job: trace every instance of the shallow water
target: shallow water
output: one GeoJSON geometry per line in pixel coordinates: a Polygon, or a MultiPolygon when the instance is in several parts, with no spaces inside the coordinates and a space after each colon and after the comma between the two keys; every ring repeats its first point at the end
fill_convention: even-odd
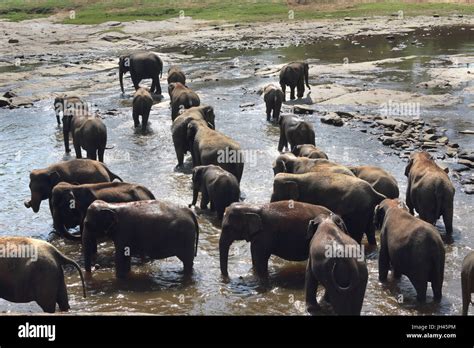
{"type": "MultiPolygon", "coordinates": [[[[273,179],[272,162],[277,155],[278,129],[266,122],[263,101],[254,91],[274,79],[255,77],[252,71],[256,64],[278,64],[299,59],[319,59],[318,63],[342,62],[345,57],[357,62],[412,55],[417,55],[416,59],[394,64],[362,82],[360,78],[342,76],[311,76],[312,83],[338,83],[355,87],[365,83],[375,87],[414,91],[415,85],[425,79],[424,71],[429,67],[446,64],[445,56],[464,53],[473,56],[474,47],[471,29],[450,28],[445,30],[417,31],[389,42],[383,36],[316,41],[313,45],[267,50],[215,52],[200,51],[193,52],[196,59],[177,62],[189,76],[189,85],[198,92],[203,103],[215,106],[216,128],[240,142],[243,149],[256,151],[256,162],[246,164],[241,186],[248,202],[261,203],[269,201],[273,179]],[[213,80],[207,81],[198,78],[203,70],[212,72],[213,80]],[[247,103],[256,105],[243,108],[238,106],[247,103]]],[[[270,263],[270,287],[264,288],[251,270],[250,245],[243,241],[233,243],[229,261],[230,282],[224,282],[220,276],[218,245],[220,231],[218,222],[214,216],[196,208],[201,230],[198,255],[195,260],[192,279],[182,279],[182,263],[176,258],[132,265],[133,277],[119,282],[114,276],[112,243],[106,242],[99,246],[99,262],[102,266],[87,283],[89,296],[84,300],[77,272],[68,270],[66,274],[72,312],[142,312],[158,314],[223,314],[246,315],[272,314],[293,315],[304,314],[304,263],[288,262],[272,256],[270,263]]],[[[0,235],[20,235],[47,239],[52,227],[51,216],[44,201],[38,215],[24,207],[23,202],[29,195],[29,171],[68,158],[64,155],[61,130],[56,126],[51,100],[42,100],[29,109],[0,110],[0,203],[0,235]]],[[[114,87],[98,91],[87,99],[100,110],[118,109],[118,116],[105,116],[109,142],[114,148],[105,152],[105,163],[126,181],[140,183],[148,187],[157,198],[185,204],[192,200],[189,157],[183,171],[175,171],[176,159],[170,132],[171,121],[167,93],[163,102],[154,106],[149,134],[143,135],[134,131],[130,108],[131,82],[126,78],[127,97],[120,97],[118,81],[114,87]]],[[[457,192],[455,198],[454,235],[455,243],[447,248],[443,299],[440,304],[432,304],[432,292],[428,287],[428,302],[422,305],[416,303],[415,292],[407,278],[381,285],[378,281],[377,259],[368,259],[369,281],[362,314],[371,315],[459,314],[461,305],[460,266],[463,256],[473,248],[474,203],[471,196],[465,195],[455,180],[457,192]]],[[[399,182],[403,198],[407,180],[403,175],[405,162],[372,137],[348,126],[338,128],[321,124],[315,115],[304,116],[315,124],[317,145],[326,151],[330,159],[343,164],[364,164],[379,165],[391,172],[399,182]]],[[[465,95],[461,104],[451,107],[428,110],[421,116],[447,129],[448,137],[467,148],[474,148],[474,137],[458,135],[457,130],[474,127],[474,116],[468,106],[473,102],[472,95],[465,95]]],[[[52,242],[67,255],[82,263],[80,246],[71,242],[57,239],[52,242]]],[[[0,311],[39,311],[37,304],[13,304],[0,299],[0,311]]],[[[117,76],[108,76],[108,72],[100,77],[105,81],[117,81],[117,76]]],[[[91,78],[90,73],[72,77],[78,80],[91,78]]],[[[332,313],[325,305],[323,314],[332,313]]],[[[161,87],[166,91],[166,83],[164,78],[161,87]]],[[[425,89],[422,93],[437,92],[425,89]]],[[[443,231],[441,221],[437,226],[443,231]]]]}

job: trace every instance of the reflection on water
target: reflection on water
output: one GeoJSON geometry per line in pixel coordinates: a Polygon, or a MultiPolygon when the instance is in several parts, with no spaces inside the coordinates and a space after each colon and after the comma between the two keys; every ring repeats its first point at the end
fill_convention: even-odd
{"type": "MultiPolygon", "coordinates": [[[[317,41],[312,45],[263,51],[211,53],[196,52],[196,56],[209,56],[192,62],[178,62],[191,77],[189,85],[199,92],[202,102],[215,106],[216,128],[238,140],[244,149],[259,150],[255,166],[246,165],[242,181],[242,189],[248,202],[269,202],[273,179],[272,162],[277,155],[278,129],[265,121],[264,107],[261,98],[251,91],[271,80],[253,76],[255,62],[276,64],[299,59],[318,59],[321,64],[342,62],[345,57],[354,62],[413,55],[418,58],[396,63],[376,72],[376,77],[366,82],[376,87],[415,90],[415,85],[428,77],[423,72],[434,64],[448,64],[442,59],[447,55],[473,53],[472,30],[450,29],[419,30],[404,36],[396,36],[393,42],[377,36],[317,41]],[[193,77],[207,70],[218,76],[218,80],[193,82],[193,77]],[[228,69],[238,54],[239,60],[238,68],[228,69]],[[244,103],[255,103],[252,107],[240,108],[244,103]]],[[[158,314],[273,314],[304,315],[304,263],[287,262],[276,257],[270,258],[270,284],[262,284],[252,272],[249,245],[245,241],[235,242],[230,250],[229,265],[230,280],[226,282],[220,277],[218,245],[220,230],[214,215],[202,213],[196,208],[201,229],[199,247],[193,274],[188,280],[181,275],[182,263],[176,258],[143,263],[135,259],[132,265],[133,275],[127,281],[119,281],[114,277],[113,245],[105,240],[99,247],[99,268],[87,282],[89,297],[82,298],[81,284],[77,272],[68,270],[66,274],[72,311],[144,312],[158,314]]],[[[56,127],[51,100],[43,100],[30,109],[0,110],[0,196],[0,235],[23,235],[46,239],[52,229],[51,217],[44,203],[38,215],[24,208],[23,200],[29,196],[28,174],[31,169],[44,167],[64,158],[61,131],[56,127]]],[[[120,96],[118,86],[96,92],[89,101],[103,110],[118,109],[118,115],[105,117],[110,145],[115,147],[106,151],[105,162],[126,181],[140,183],[148,187],[158,198],[184,204],[191,203],[189,158],[183,170],[175,170],[176,159],[170,133],[171,121],[167,95],[163,102],[154,106],[150,117],[151,131],[145,135],[134,132],[129,100],[120,96]]],[[[432,304],[430,288],[427,304],[416,304],[414,289],[406,278],[381,285],[378,281],[376,258],[368,260],[369,280],[362,314],[458,314],[461,306],[459,273],[462,258],[473,246],[473,200],[456,186],[454,232],[455,244],[447,247],[444,296],[440,304],[432,304]],[[403,293],[403,303],[397,302],[403,293]]],[[[383,166],[397,178],[402,193],[407,187],[403,172],[405,163],[377,141],[350,127],[337,128],[321,124],[314,114],[304,117],[315,124],[318,145],[326,151],[332,160],[345,164],[369,164],[383,166]]],[[[427,118],[441,118],[440,125],[453,134],[455,129],[473,127],[473,117],[467,105],[472,102],[471,96],[464,96],[463,103],[453,107],[430,110],[427,118]]],[[[356,86],[364,82],[356,77],[312,76],[313,81],[319,83],[331,82],[356,86]]],[[[69,241],[53,240],[54,244],[67,255],[81,261],[80,246],[69,241]]],[[[0,311],[38,311],[36,304],[12,304],[0,300],[0,311]]],[[[465,146],[473,148],[472,135],[455,139],[465,146]]],[[[323,314],[331,314],[331,309],[323,304],[323,314]]],[[[117,77],[107,76],[111,81],[117,77]]]]}

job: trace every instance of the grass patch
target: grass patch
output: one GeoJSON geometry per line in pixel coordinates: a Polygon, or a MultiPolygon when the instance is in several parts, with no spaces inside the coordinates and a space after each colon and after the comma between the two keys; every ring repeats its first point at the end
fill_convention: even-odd
{"type": "Polygon", "coordinates": [[[340,18],[347,17],[366,17],[383,15],[387,16],[402,10],[405,16],[428,15],[438,13],[442,16],[453,14],[474,14],[474,6],[467,4],[443,3],[425,3],[394,1],[380,1],[372,3],[361,3],[357,0],[340,5],[330,1],[314,0],[305,5],[292,4],[297,1],[271,0],[175,0],[30,0],[3,0],[0,4],[0,18],[5,18],[16,21],[47,16],[56,13],[64,12],[65,16],[64,23],[79,24],[96,24],[108,21],[156,20],[160,20],[178,17],[182,15],[205,20],[223,20],[233,22],[246,22],[287,20],[292,16],[296,19],[340,18]],[[69,18],[67,13],[74,9],[75,18],[69,18]]]}

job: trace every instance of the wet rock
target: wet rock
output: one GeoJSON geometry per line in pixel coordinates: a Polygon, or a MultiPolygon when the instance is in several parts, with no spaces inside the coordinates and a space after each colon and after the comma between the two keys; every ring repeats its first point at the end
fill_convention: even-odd
{"type": "Polygon", "coordinates": [[[17,39],[10,39],[9,38],[8,43],[13,44],[19,43],[19,40],[17,39]]]}
{"type": "Polygon", "coordinates": [[[249,103],[244,103],[239,105],[240,108],[243,108],[255,106],[255,103],[251,102],[247,102],[249,103]]]}
{"type": "Polygon", "coordinates": [[[27,107],[32,107],[35,100],[33,98],[27,97],[15,97],[10,99],[11,103],[10,108],[27,107]]]}
{"type": "Polygon", "coordinates": [[[422,147],[421,145],[422,149],[433,149],[437,148],[438,144],[434,142],[423,142],[422,147]]]}
{"type": "Polygon", "coordinates": [[[293,113],[298,114],[312,114],[314,113],[314,109],[305,106],[299,105],[295,105],[293,109],[293,113]]]}
{"type": "Polygon", "coordinates": [[[452,157],[456,156],[457,152],[457,150],[453,148],[448,147],[446,151],[446,155],[449,157],[452,157]]]}
{"type": "Polygon", "coordinates": [[[426,134],[428,135],[424,135],[422,140],[425,142],[430,142],[434,141],[438,139],[438,136],[434,134],[426,134]]]}
{"type": "Polygon", "coordinates": [[[446,136],[444,136],[439,138],[435,141],[438,143],[447,144],[449,140],[446,136]]]}
{"type": "Polygon", "coordinates": [[[10,107],[11,103],[9,99],[4,97],[0,97],[0,107],[10,107]]]}
{"type": "Polygon", "coordinates": [[[343,118],[350,118],[350,119],[354,118],[354,115],[350,113],[341,111],[336,111],[335,113],[339,116],[343,118]]]}
{"type": "Polygon", "coordinates": [[[381,126],[393,129],[396,127],[401,125],[401,122],[390,119],[382,119],[380,120],[376,120],[376,123],[381,126]]]}
{"type": "Polygon", "coordinates": [[[325,116],[321,118],[321,122],[325,124],[333,125],[338,127],[343,126],[344,123],[341,117],[334,113],[332,113],[330,114],[325,116]]]}
{"type": "Polygon", "coordinates": [[[396,138],[392,137],[382,137],[381,140],[382,140],[382,144],[385,145],[391,145],[395,143],[396,138]]]}
{"type": "Polygon", "coordinates": [[[2,97],[9,99],[15,97],[17,97],[17,94],[12,91],[8,91],[2,95],[4,96],[2,97]]]}
{"type": "Polygon", "coordinates": [[[433,16],[434,18],[438,18],[441,16],[438,14],[434,14],[433,16]]]}
{"type": "Polygon", "coordinates": [[[474,184],[467,184],[469,185],[465,185],[464,184],[463,189],[466,194],[474,194],[474,184]]]}
{"type": "Polygon", "coordinates": [[[360,129],[359,131],[363,133],[367,133],[367,129],[360,129]]]}
{"type": "Polygon", "coordinates": [[[459,159],[458,162],[460,164],[468,166],[470,168],[474,168],[474,161],[471,161],[467,159],[459,159]]]}
{"type": "Polygon", "coordinates": [[[393,35],[390,35],[386,36],[386,38],[388,41],[392,41],[395,40],[395,36],[393,35]]]}
{"type": "Polygon", "coordinates": [[[434,128],[430,127],[428,129],[427,127],[424,131],[425,133],[430,134],[434,134],[436,130],[434,128]]]}
{"type": "Polygon", "coordinates": [[[466,185],[470,184],[474,184],[474,176],[470,176],[472,177],[465,177],[461,179],[461,184],[466,185]]]}
{"type": "Polygon", "coordinates": [[[345,17],[344,20],[347,21],[351,21],[351,18],[349,17],[345,17]]]}
{"type": "Polygon", "coordinates": [[[405,131],[408,127],[408,125],[404,123],[400,123],[399,125],[395,126],[394,131],[395,129],[395,132],[401,133],[405,131]]]}
{"type": "Polygon", "coordinates": [[[460,172],[467,171],[470,169],[468,166],[458,163],[449,163],[448,166],[450,169],[456,172],[460,172]]]}
{"type": "Polygon", "coordinates": [[[463,130],[461,131],[458,132],[462,134],[474,135],[474,130],[463,130]]]}
{"type": "Polygon", "coordinates": [[[459,152],[458,157],[462,159],[465,159],[470,161],[474,161],[474,151],[468,150],[463,150],[459,152]]]}
{"type": "Polygon", "coordinates": [[[113,27],[121,25],[122,23],[118,21],[110,21],[109,23],[108,21],[108,26],[113,27]]]}

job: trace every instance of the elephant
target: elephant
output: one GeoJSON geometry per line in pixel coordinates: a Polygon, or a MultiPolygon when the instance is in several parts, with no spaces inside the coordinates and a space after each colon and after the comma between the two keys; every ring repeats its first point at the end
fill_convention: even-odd
{"type": "Polygon", "coordinates": [[[168,90],[170,98],[171,107],[172,115],[172,122],[179,116],[180,110],[198,106],[200,105],[200,99],[198,95],[192,90],[179,82],[173,82],[168,85],[168,90]]]}
{"type": "Polygon", "coordinates": [[[266,109],[267,121],[271,120],[276,121],[279,119],[281,108],[284,97],[283,93],[280,89],[270,83],[269,85],[265,86],[263,90],[264,100],[266,105],[266,109]]]}
{"type": "Polygon", "coordinates": [[[55,98],[54,103],[54,108],[58,126],[62,125],[61,124],[60,119],[61,112],[63,115],[63,125],[65,119],[69,121],[69,120],[73,115],[78,113],[87,114],[89,113],[89,108],[88,104],[80,98],[76,96],[72,96],[62,95],[64,96],[59,96],[55,98]]]}
{"type": "Polygon", "coordinates": [[[263,204],[237,203],[232,203],[225,211],[222,224],[222,231],[219,242],[220,266],[222,275],[228,278],[228,257],[230,247],[235,240],[245,240],[251,243],[252,264],[259,277],[268,277],[268,261],[271,255],[275,255],[283,259],[291,261],[305,261],[308,257],[309,244],[311,237],[306,236],[308,223],[313,217],[323,213],[328,214],[332,213],[325,207],[294,201],[283,201],[263,204]]]}
{"type": "Polygon", "coordinates": [[[179,167],[183,165],[184,156],[186,152],[190,151],[189,143],[187,139],[187,128],[189,123],[194,120],[200,125],[207,126],[212,129],[215,129],[215,116],[213,106],[199,106],[187,109],[173,121],[172,128],[172,137],[178,162],[177,167],[179,167]]]}
{"type": "Polygon", "coordinates": [[[346,167],[324,159],[312,159],[304,157],[296,157],[291,153],[282,153],[277,158],[273,164],[274,175],[281,173],[285,173],[302,174],[311,172],[330,173],[338,173],[352,176],[356,176],[346,167]]]}
{"type": "Polygon", "coordinates": [[[297,88],[297,97],[302,99],[305,89],[304,85],[306,84],[307,88],[311,89],[308,83],[309,67],[308,63],[298,62],[293,62],[284,66],[280,71],[279,79],[281,88],[283,93],[283,101],[287,100],[286,99],[286,86],[288,85],[290,88],[290,98],[291,100],[295,99],[295,88],[297,88]]]}
{"type": "Polygon", "coordinates": [[[87,159],[75,159],[73,160],[56,163],[47,167],[47,168],[32,170],[30,174],[30,182],[29,186],[31,193],[31,199],[23,204],[28,208],[32,208],[36,214],[39,210],[41,201],[47,199],[51,199],[52,191],[55,185],[62,181],[65,182],[82,184],[91,183],[110,182],[116,179],[120,181],[124,181],[120,177],[109,170],[107,166],[100,162],[87,159]]]}
{"type": "Polygon", "coordinates": [[[389,173],[383,169],[379,167],[375,166],[350,166],[349,169],[353,172],[355,176],[367,182],[378,192],[384,195],[388,198],[394,199],[399,197],[399,190],[397,180],[389,173]]]}
{"type": "Polygon", "coordinates": [[[471,300],[472,296],[471,294],[474,292],[474,251],[471,251],[464,259],[462,265],[461,277],[462,293],[462,298],[463,302],[462,313],[464,315],[468,315],[469,304],[474,304],[471,300]]]}
{"type": "Polygon", "coordinates": [[[300,157],[306,157],[312,159],[326,159],[327,161],[328,157],[327,154],[315,146],[310,144],[301,144],[303,145],[299,145],[295,146],[292,152],[295,156],[300,157]]]}
{"type": "Polygon", "coordinates": [[[144,88],[140,88],[135,92],[132,104],[133,106],[133,115],[134,125],[136,129],[140,124],[139,120],[139,116],[142,115],[142,132],[145,132],[147,127],[149,115],[153,104],[153,99],[150,93],[144,88]]]}
{"type": "Polygon", "coordinates": [[[385,283],[390,267],[395,278],[400,278],[402,274],[407,276],[416,290],[418,301],[422,302],[426,301],[427,282],[431,282],[435,302],[442,299],[442,288],[444,276],[445,254],[444,244],[435,227],[428,223],[411,215],[403,203],[395,199],[386,199],[375,208],[374,217],[374,226],[381,231],[379,258],[379,280],[385,283]]]}
{"type": "Polygon", "coordinates": [[[325,288],[325,298],[331,305],[337,315],[360,315],[368,280],[368,270],[362,254],[363,250],[348,234],[345,224],[339,216],[333,214],[329,215],[321,214],[308,223],[308,237],[311,238],[305,277],[305,296],[308,313],[314,314],[319,308],[316,297],[316,292],[320,282],[325,288]]]}
{"type": "Polygon", "coordinates": [[[292,151],[297,145],[308,144],[315,145],[315,134],[314,129],[312,124],[292,115],[287,115],[283,116],[280,116],[278,123],[280,128],[280,137],[278,147],[278,151],[282,152],[283,148],[288,148],[288,142],[290,145],[292,151]]]}
{"type": "Polygon", "coordinates": [[[41,240],[23,237],[0,237],[0,248],[6,252],[15,253],[17,257],[0,257],[0,297],[9,301],[17,303],[24,303],[35,301],[46,313],[55,313],[57,303],[61,311],[68,311],[70,307],[62,266],[71,265],[78,270],[83,285],[83,296],[86,297],[86,290],[82,271],[76,262],[62,254],[59,250],[49,243],[41,240]]]}
{"type": "Polygon", "coordinates": [[[65,151],[66,153],[70,152],[69,145],[69,132],[72,132],[73,143],[77,159],[82,159],[81,147],[87,152],[87,158],[95,160],[98,158],[100,162],[104,162],[104,153],[106,148],[107,138],[107,128],[100,118],[95,116],[89,115],[85,116],[75,115],[70,120],[70,122],[63,122],[65,151]]]}
{"type": "Polygon", "coordinates": [[[446,243],[452,243],[453,221],[453,202],[455,193],[455,189],[446,172],[437,165],[429,153],[424,152],[411,153],[408,165],[405,170],[405,174],[408,178],[408,184],[406,194],[406,203],[412,215],[414,214],[414,209],[418,212],[421,219],[431,224],[435,224],[439,217],[442,215],[446,231],[446,243]]]}
{"type": "Polygon", "coordinates": [[[59,235],[72,240],[81,240],[80,236],[69,233],[67,229],[79,225],[82,233],[83,223],[87,209],[92,202],[98,199],[113,203],[116,202],[128,202],[155,199],[154,195],[146,188],[142,185],[120,182],[114,182],[76,185],[62,182],[53,187],[51,203],[53,215],[53,223],[55,228],[59,235]]]}
{"type": "Polygon", "coordinates": [[[234,175],[218,166],[210,164],[212,165],[199,166],[193,167],[192,183],[193,181],[193,199],[189,207],[197,205],[196,204],[199,192],[201,192],[201,200],[200,209],[206,209],[209,201],[211,205],[211,209],[216,211],[218,219],[222,220],[225,208],[234,202],[238,202],[240,198],[240,190],[239,183],[234,175]]]}
{"type": "Polygon", "coordinates": [[[131,269],[130,256],[147,256],[153,259],[161,259],[176,256],[183,262],[185,274],[191,274],[193,267],[193,260],[197,254],[199,235],[199,227],[198,222],[194,214],[189,208],[166,202],[153,200],[146,200],[138,202],[118,203],[108,203],[101,200],[97,200],[88,207],[84,222],[83,238],[82,242],[86,272],[91,272],[91,262],[93,254],[97,252],[97,237],[107,235],[113,240],[115,247],[115,265],[117,278],[125,278],[131,269]]]}
{"type": "Polygon", "coordinates": [[[168,84],[175,83],[173,82],[178,82],[185,86],[186,86],[186,79],[185,75],[181,69],[177,66],[171,66],[168,71],[168,75],[167,80],[168,84]]]}
{"type": "Polygon", "coordinates": [[[371,246],[376,246],[375,233],[373,222],[373,215],[375,206],[381,202],[386,197],[374,190],[367,182],[352,176],[336,173],[328,173],[312,172],[304,174],[295,174],[279,173],[274,177],[273,193],[271,197],[271,202],[291,199],[323,206],[329,209],[342,217],[347,227],[351,237],[360,244],[365,231],[368,241],[371,246]]]}
{"type": "Polygon", "coordinates": [[[187,137],[191,151],[193,163],[193,167],[201,165],[215,164],[234,175],[240,183],[244,167],[244,161],[240,146],[237,142],[221,133],[210,128],[196,121],[192,121],[188,124],[187,137]]]}
{"type": "Polygon", "coordinates": [[[139,52],[128,55],[124,55],[119,58],[119,80],[122,93],[124,93],[123,80],[123,76],[126,72],[130,72],[131,77],[135,90],[138,90],[140,81],[144,79],[152,79],[152,84],[150,89],[150,93],[160,95],[162,92],[160,82],[160,78],[162,75],[163,67],[163,63],[157,54],[150,52],[139,52]]]}

